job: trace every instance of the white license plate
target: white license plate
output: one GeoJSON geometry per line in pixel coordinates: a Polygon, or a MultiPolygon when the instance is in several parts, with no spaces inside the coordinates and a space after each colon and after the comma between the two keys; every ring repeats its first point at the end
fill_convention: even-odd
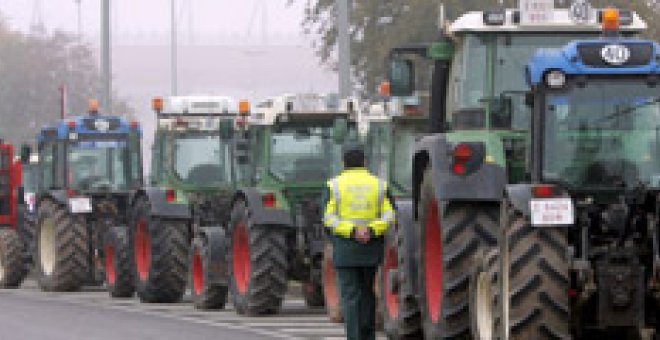
{"type": "Polygon", "coordinates": [[[530,201],[531,217],[533,226],[547,226],[570,225],[574,224],[574,210],[572,200],[569,198],[554,198],[552,199],[533,199],[530,201]]]}
{"type": "Polygon", "coordinates": [[[83,197],[79,197],[77,198],[70,198],[69,201],[69,206],[72,213],[90,213],[92,212],[92,208],[91,199],[89,198],[83,197]]]}

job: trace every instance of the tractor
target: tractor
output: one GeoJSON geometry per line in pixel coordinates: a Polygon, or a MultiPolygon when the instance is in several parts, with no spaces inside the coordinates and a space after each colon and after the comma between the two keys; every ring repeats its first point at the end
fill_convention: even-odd
{"type": "Polygon", "coordinates": [[[224,237],[229,217],[230,205],[238,174],[234,165],[234,152],[233,135],[238,114],[237,104],[232,98],[221,96],[178,96],[166,98],[155,98],[152,103],[157,117],[157,126],[152,152],[151,173],[148,186],[139,190],[132,205],[133,215],[128,237],[134,260],[133,272],[137,293],[141,301],[152,303],[169,303],[179,301],[186,291],[187,282],[191,281],[194,306],[200,309],[223,309],[227,299],[228,283],[224,237]]]}
{"type": "Polygon", "coordinates": [[[322,218],[327,180],[341,172],[342,144],[357,140],[357,130],[353,122],[357,106],[354,100],[340,100],[336,95],[300,94],[274,97],[257,104],[237,138],[237,158],[244,185],[235,192],[231,205],[231,217],[228,230],[229,248],[230,294],[238,314],[260,315],[277,313],[280,309],[290,280],[301,282],[303,297],[309,307],[323,307],[322,265],[325,234],[322,218]]]}
{"type": "MultiPolygon", "coordinates": [[[[598,38],[601,33],[602,10],[591,8],[586,1],[577,1],[570,9],[543,6],[539,8],[498,9],[464,14],[442,30],[438,41],[430,44],[404,46],[391,51],[388,75],[393,97],[406,97],[426,90],[429,95],[429,123],[431,134],[419,139],[412,157],[412,169],[410,224],[401,219],[396,230],[396,262],[387,267],[383,277],[392,297],[384,300],[396,326],[389,334],[392,338],[423,337],[431,339],[470,337],[471,322],[469,310],[470,269],[482,258],[482,254],[497,246],[500,203],[506,185],[528,181],[531,117],[531,109],[526,105],[524,67],[538,48],[562,46],[572,40],[598,38]]],[[[621,36],[629,37],[644,30],[647,26],[636,13],[621,10],[621,36]]]]}
{"type": "Polygon", "coordinates": [[[22,240],[19,235],[18,228],[18,218],[19,188],[21,185],[21,162],[15,159],[14,152],[14,148],[11,144],[7,144],[0,140],[0,288],[15,288],[19,287],[27,275],[28,269],[25,260],[25,248],[22,240]]]}
{"type": "Polygon", "coordinates": [[[97,102],[91,101],[89,115],[67,118],[41,130],[38,135],[38,162],[36,200],[35,254],[34,259],[38,284],[44,291],[75,291],[88,284],[97,285],[105,283],[111,295],[125,297],[133,296],[134,288],[129,271],[130,259],[128,251],[127,227],[129,222],[130,204],[134,194],[142,185],[141,146],[141,129],[138,123],[121,117],[99,115],[97,102]]]}
{"type": "MultiPolygon", "coordinates": [[[[659,245],[660,179],[660,45],[656,42],[626,38],[619,35],[620,11],[610,8],[602,12],[603,38],[595,40],[577,40],[561,48],[538,51],[527,65],[526,77],[530,89],[526,101],[532,108],[530,161],[528,165],[529,182],[507,185],[500,207],[498,247],[494,253],[487,254],[473,283],[475,335],[482,339],[539,339],[562,338],[585,339],[658,339],[660,327],[660,250],[659,245]]],[[[469,161],[481,156],[475,151],[469,161]]]]}
{"type": "Polygon", "coordinates": [[[24,257],[28,267],[33,264],[33,256],[35,252],[34,245],[34,238],[36,218],[36,192],[38,189],[37,181],[38,177],[38,155],[30,153],[31,149],[29,145],[23,145],[21,151],[22,183],[22,187],[19,188],[17,224],[17,229],[20,239],[23,241],[25,253],[24,257]]]}

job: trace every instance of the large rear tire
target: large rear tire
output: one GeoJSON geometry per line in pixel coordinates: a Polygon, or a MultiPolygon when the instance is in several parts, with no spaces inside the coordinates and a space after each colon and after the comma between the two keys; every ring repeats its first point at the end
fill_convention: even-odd
{"type": "Polygon", "coordinates": [[[275,226],[263,226],[251,224],[248,207],[243,200],[238,200],[232,208],[231,227],[231,259],[230,264],[231,282],[230,289],[234,306],[239,314],[254,315],[274,314],[280,311],[287,288],[288,281],[287,276],[286,240],[284,230],[275,226]]]}
{"type": "Polygon", "coordinates": [[[29,266],[34,263],[34,257],[36,253],[36,245],[35,241],[36,225],[35,217],[32,213],[28,211],[28,204],[21,204],[18,209],[18,213],[20,217],[20,221],[17,226],[17,232],[23,244],[24,256],[24,260],[29,266]]]}
{"type": "Polygon", "coordinates": [[[65,206],[58,205],[49,200],[44,200],[39,204],[38,213],[36,238],[37,242],[37,254],[36,259],[38,270],[38,284],[44,291],[76,291],[87,281],[89,274],[89,239],[88,230],[83,216],[70,214],[65,206]]]}
{"type": "Polygon", "coordinates": [[[136,204],[133,224],[130,230],[130,246],[134,253],[134,272],[136,291],[141,301],[149,303],[169,303],[178,302],[185,292],[187,277],[190,246],[188,234],[188,224],[184,221],[160,219],[150,216],[150,208],[147,199],[140,199],[136,204]]]}
{"type": "Polygon", "coordinates": [[[110,296],[114,298],[124,298],[133,297],[135,290],[135,283],[133,275],[133,264],[129,245],[127,228],[123,227],[112,227],[107,233],[104,244],[105,282],[110,296]]]}
{"type": "Polygon", "coordinates": [[[510,340],[535,339],[570,339],[569,299],[568,292],[570,283],[569,274],[567,229],[558,228],[536,228],[531,225],[527,218],[513,211],[507,204],[503,204],[503,241],[500,248],[499,279],[498,285],[500,292],[504,292],[504,300],[498,297],[497,314],[501,315],[495,322],[497,334],[510,340]]]}
{"type": "Polygon", "coordinates": [[[191,263],[190,267],[192,288],[191,288],[194,306],[198,309],[203,310],[219,310],[224,309],[227,301],[228,289],[226,285],[215,284],[211,283],[208,274],[208,269],[211,265],[209,257],[209,251],[207,243],[204,239],[197,237],[192,241],[191,263]]]}
{"type": "Polygon", "coordinates": [[[329,318],[332,322],[339,323],[343,322],[343,314],[341,308],[341,298],[339,290],[339,286],[337,280],[337,274],[333,259],[333,246],[331,241],[326,241],[323,258],[322,267],[322,272],[325,306],[326,312],[329,318]]]}
{"type": "Polygon", "coordinates": [[[493,248],[497,243],[498,204],[445,201],[438,201],[436,197],[431,170],[427,169],[424,174],[418,211],[420,232],[418,236],[420,248],[419,282],[420,304],[424,334],[427,338],[438,339],[470,339],[469,290],[470,267],[472,267],[475,256],[480,250],[493,248]]]}
{"type": "Polygon", "coordinates": [[[12,229],[2,229],[0,232],[0,288],[18,288],[24,280],[27,274],[27,267],[24,261],[23,243],[21,241],[17,232],[12,229]]]}

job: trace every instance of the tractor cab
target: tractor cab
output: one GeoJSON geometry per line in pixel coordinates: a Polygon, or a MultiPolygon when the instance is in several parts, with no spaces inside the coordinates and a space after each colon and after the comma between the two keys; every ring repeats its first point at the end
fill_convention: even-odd
{"type": "Polygon", "coordinates": [[[237,102],[228,97],[212,96],[180,96],[182,97],[156,98],[153,103],[158,119],[158,128],[153,149],[152,171],[151,180],[152,184],[166,183],[170,186],[186,191],[215,190],[220,187],[231,187],[234,180],[231,151],[234,121],[238,113],[237,102]]]}

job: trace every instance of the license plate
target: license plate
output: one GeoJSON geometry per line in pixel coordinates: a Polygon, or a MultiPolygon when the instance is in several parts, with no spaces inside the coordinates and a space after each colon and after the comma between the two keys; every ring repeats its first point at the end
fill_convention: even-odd
{"type": "Polygon", "coordinates": [[[531,217],[533,226],[549,226],[570,225],[574,224],[574,211],[572,202],[570,198],[555,198],[553,199],[534,199],[530,201],[531,217]]]}
{"type": "Polygon", "coordinates": [[[80,197],[78,198],[70,198],[69,201],[69,206],[72,213],[90,213],[92,212],[92,208],[91,199],[89,198],[84,197],[80,197]]]}

